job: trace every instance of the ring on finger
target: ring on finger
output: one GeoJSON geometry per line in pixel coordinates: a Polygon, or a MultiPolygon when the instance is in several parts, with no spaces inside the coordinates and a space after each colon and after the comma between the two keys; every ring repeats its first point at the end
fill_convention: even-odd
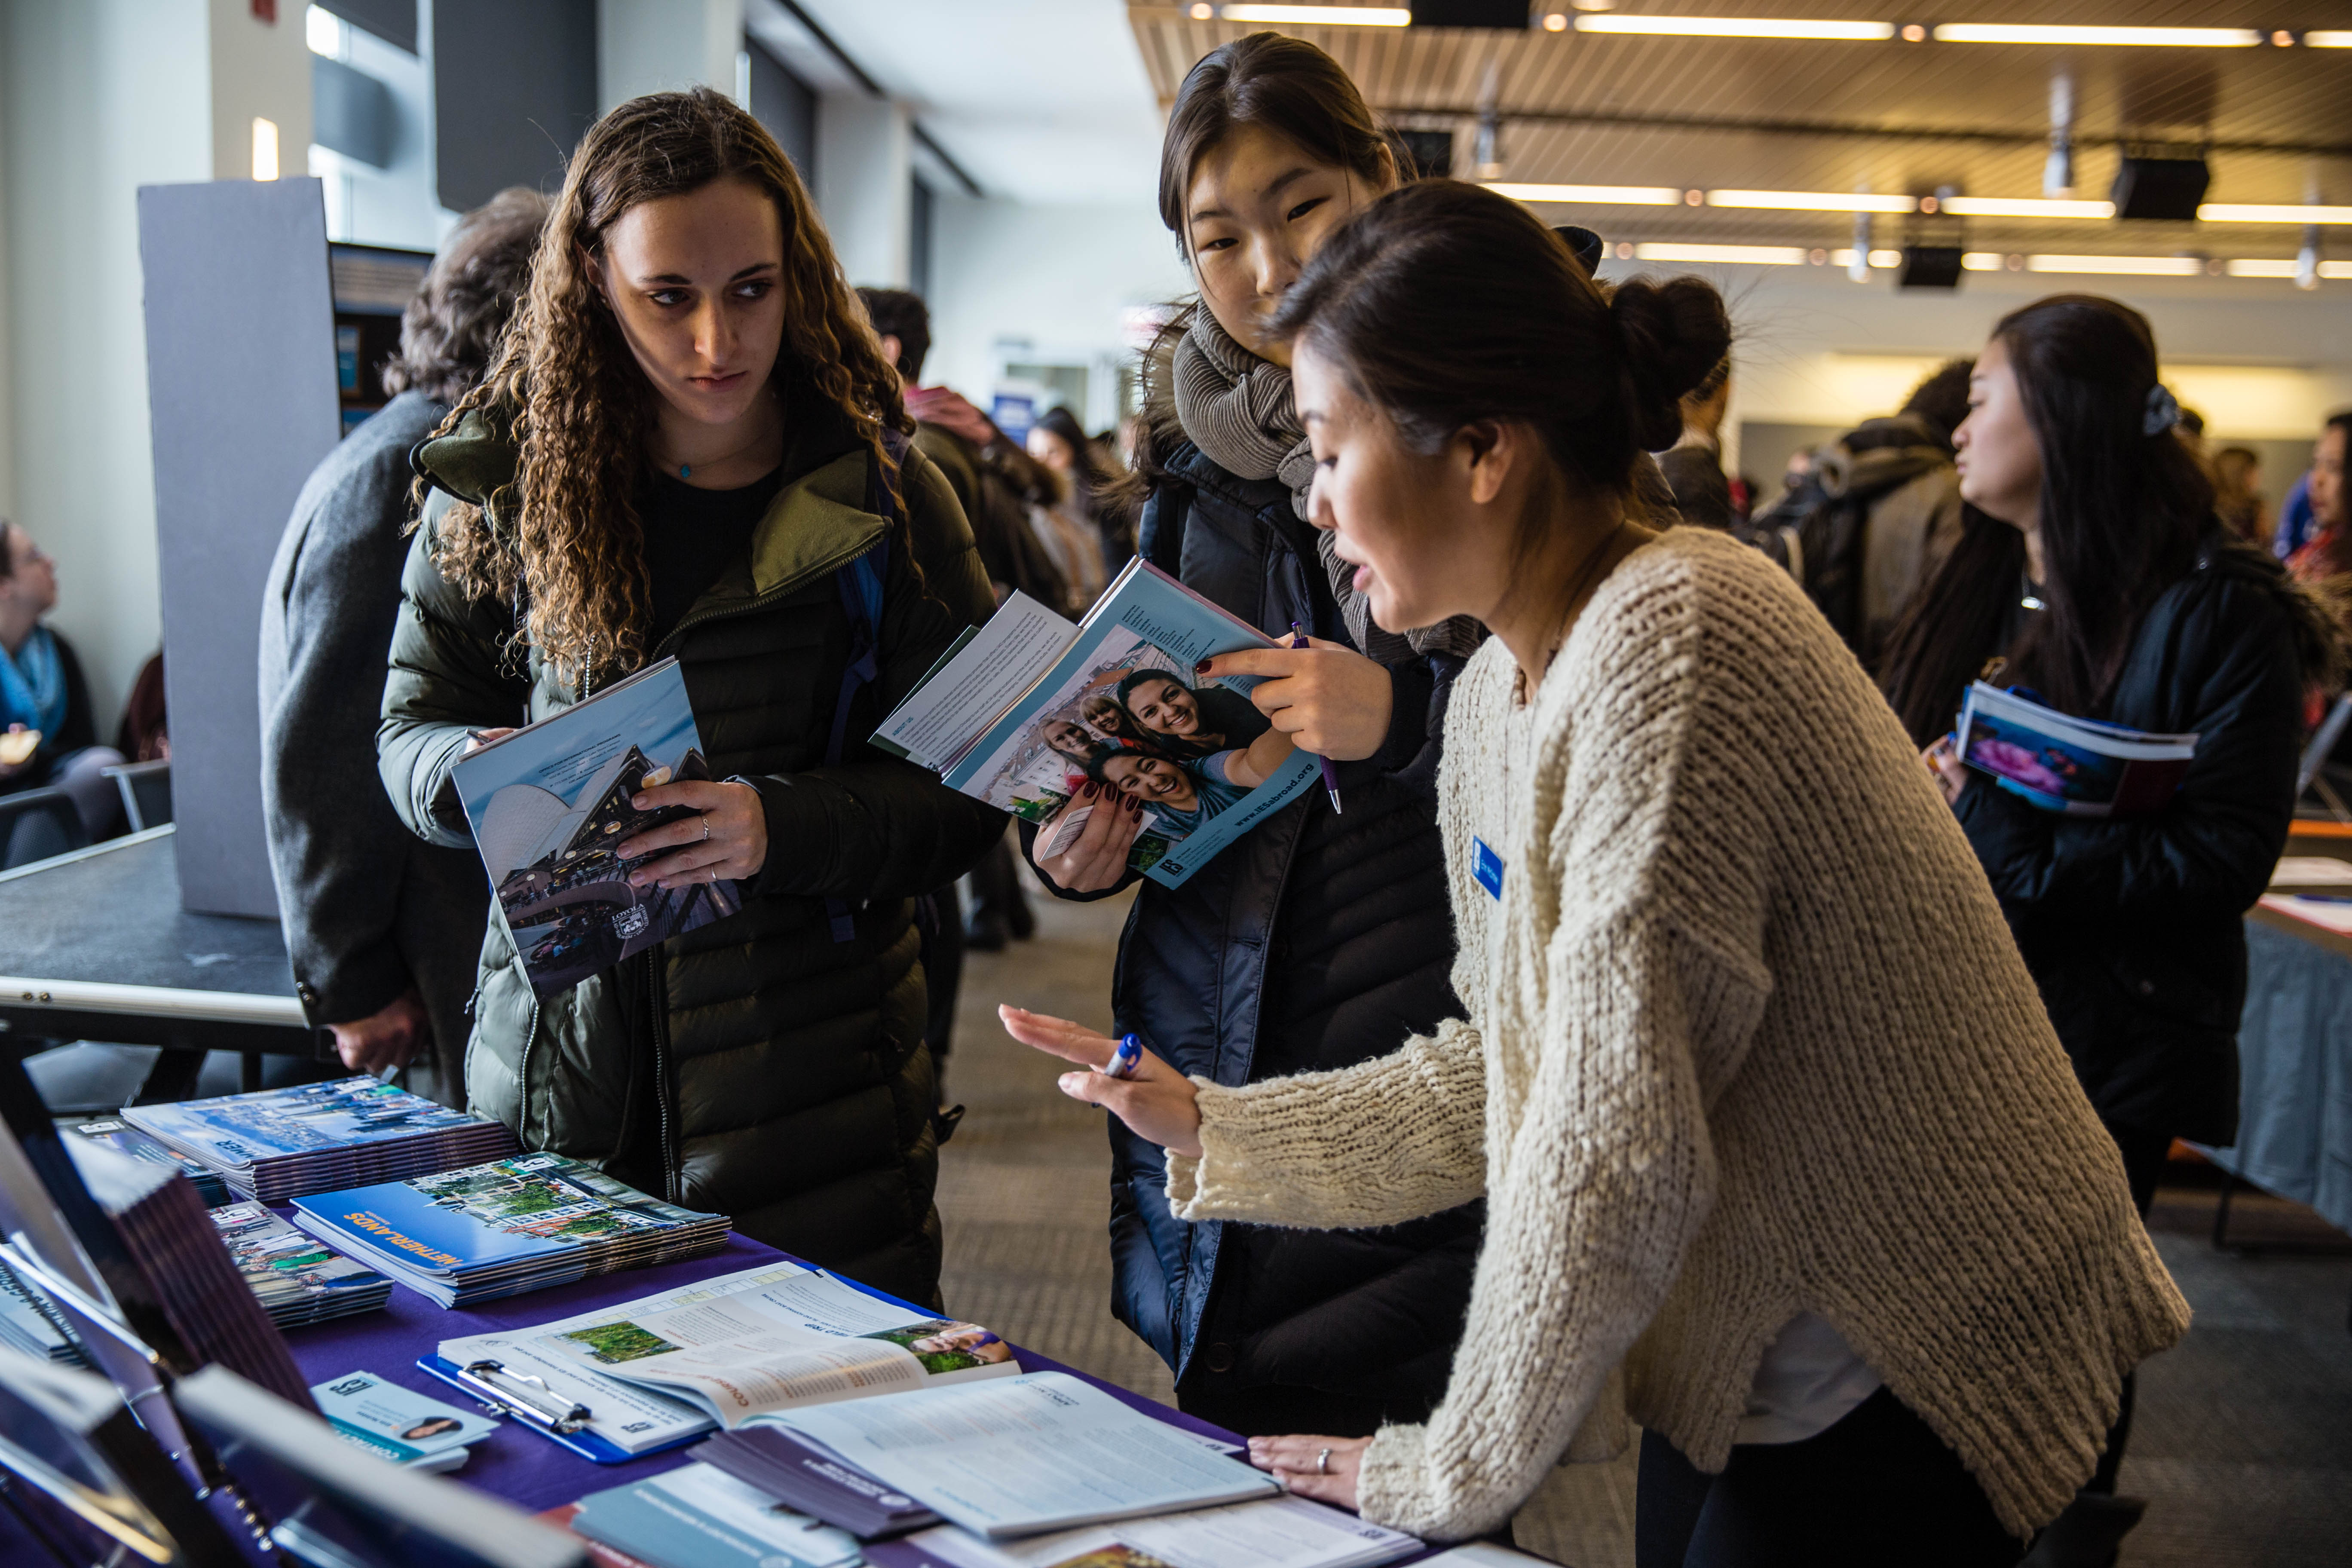
{"type": "Polygon", "coordinates": [[[700,818],[702,830],[700,841],[708,841],[711,836],[707,814],[700,818]]]}
{"type": "Polygon", "coordinates": [[[1328,1461],[1333,1450],[1327,1447],[1319,1450],[1317,1462],[1317,1473],[1326,1475],[1329,1473],[1328,1461]]]}

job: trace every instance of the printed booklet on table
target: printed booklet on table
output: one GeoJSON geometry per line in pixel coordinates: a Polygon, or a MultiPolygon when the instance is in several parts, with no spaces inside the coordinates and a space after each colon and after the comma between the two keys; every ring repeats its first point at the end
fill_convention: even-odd
{"type": "MultiPolygon", "coordinates": [[[[1057,816],[1090,781],[1139,801],[1145,812],[1129,865],[1171,887],[1317,783],[1318,759],[1294,747],[1248,700],[1255,676],[1199,680],[1193,665],[1213,655],[1279,645],[1140,559],[1135,559],[1076,626],[1016,592],[984,626],[961,639],[874,733],[873,743],[938,772],[948,785],[1041,825],[1057,816]]],[[[1073,840],[1095,805],[1066,813],[1037,853],[1048,857],[1073,840]]]]}
{"type": "Polygon", "coordinates": [[[2052,709],[2026,695],[1978,681],[1971,684],[1955,731],[1957,752],[1966,763],[1992,776],[1997,784],[2042,809],[2071,816],[2098,817],[2147,815],[2162,809],[2178,791],[2195,752],[2199,735],[2154,733],[2077,717],[2052,709]]]}
{"type": "Polygon", "coordinates": [[[733,880],[699,883],[679,889],[629,886],[627,877],[639,861],[622,859],[614,847],[640,831],[696,815],[682,805],[641,811],[630,804],[639,790],[672,782],[711,779],[681,671],[675,658],[665,658],[556,714],[476,750],[456,764],[451,773],[494,890],[496,906],[538,994],[549,995],[670,937],[737,912],[740,896],[733,880]]]}
{"type": "Polygon", "coordinates": [[[471,1335],[441,1342],[436,1373],[492,1361],[505,1375],[540,1379],[553,1397],[588,1408],[587,1430],[625,1452],[640,1453],[718,1426],[732,1429],[764,1413],[891,1392],[1020,1374],[1009,1344],[979,1324],[938,1317],[798,1264],[781,1262],[531,1327],[471,1335]]]}

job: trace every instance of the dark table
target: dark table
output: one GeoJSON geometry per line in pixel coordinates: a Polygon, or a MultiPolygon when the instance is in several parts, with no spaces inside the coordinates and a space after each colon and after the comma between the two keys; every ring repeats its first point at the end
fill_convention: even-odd
{"type": "Polygon", "coordinates": [[[259,1054],[318,1055],[319,1034],[308,1025],[297,996],[279,925],[274,921],[193,913],[182,909],[172,832],[168,825],[0,875],[0,1027],[21,1052],[78,1038],[166,1047],[138,1099],[142,1104],[188,1097],[205,1050],[226,1049],[243,1055],[247,1089],[259,1088],[259,1054]]]}
{"type": "MultiPolygon", "coordinates": [[[[774,1263],[789,1256],[736,1234],[720,1254],[699,1260],[625,1272],[484,1304],[472,1310],[445,1310],[416,1293],[396,1287],[384,1310],[288,1331],[287,1338],[305,1379],[313,1385],[354,1371],[365,1371],[445,1403],[465,1405],[466,1395],[415,1365],[446,1338],[541,1324],[607,1304],[635,1300],[714,1277],[774,1263]]],[[[693,1462],[698,1444],[614,1465],[597,1465],[509,1418],[475,1447],[465,1467],[449,1477],[535,1513],[693,1462]]],[[[1138,1410],[1185,1429],[1238,1444],[1240,1437],[1170,1407],[1081,1373],[1023,1346],[1014,1345],[1015,1358],[1024,1372],[1060,1371],[1083,1379],[1138,1410]]]]}

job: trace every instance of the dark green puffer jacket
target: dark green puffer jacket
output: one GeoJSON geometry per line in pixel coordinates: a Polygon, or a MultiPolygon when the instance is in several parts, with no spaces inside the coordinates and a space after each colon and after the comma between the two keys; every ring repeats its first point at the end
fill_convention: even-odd
{"type": "MultiPolygon", "coordinates": [[[[631,959],[625,986],[613,970],[538,1002],[495,911],[485,939],[466,1079],[470,1108],[513,1126],[526,1147],[590,1160],[673,1201],[731,1215],[740,1231],[919,1302],[935,1301],[940,1257],[932,1067],[922,1040],[927,1002],[912,900],[961,874],[1002,835],[1004,816],[862,741],[963,627],[985,618],[992,603],[964,516],[935,467],[910,450],[901,476],[908,528],[890,540],[878,678],[854,700],[845,761],[823,765],[851,635],[834,573],[880,540],[885,521],[868,508],[870,458],[839,416],[795,412],[788,423],[785,482],[740,557],[649,657],[677,656],[714,776],[742,776],[763,795],[770,850],[739,911],[631,959]],[[856,909],[855,941],[833,941],[824,904],[832,896],[856,909]]],[[[474,413],[453,434],[420,446],[414,463],[436,487],[406,568],[378,739],[382,777],[403,820],[432,843],[471,845],[448,774],[468,729],[545,719],[585,696],[533,653],[526,673],[500,657],[514,615],[505,602],[465,599],[435,567],[428,541],[449,496],[490,506],[494,529],[511,515],[517,453],[494,421],[474,413]]],[[[598,687],[625,672],[596,669],[598,687]]]]}

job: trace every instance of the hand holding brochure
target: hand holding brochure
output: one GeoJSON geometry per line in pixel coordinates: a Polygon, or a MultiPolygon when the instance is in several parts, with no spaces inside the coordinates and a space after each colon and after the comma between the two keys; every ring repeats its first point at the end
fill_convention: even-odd
{"type": "Polygon", "coordinates": [[[626,878],[644,859],[623,859],[614,849],[636,833],[697,815],[684,805],[639,811],[632,803],[639,791],[674,782],[711,779],[681,672],[674,658],[665,658],[570,708],[478,749],[457,763],[451,773],[488,874],[499,914],[538,994],[549,995],[670,937],[735,913],[740,903],[733,880],[698,883],[680,889],[630,886],[626,878]]]}
{"type": "Polygon", "coordinates": [[[1130,798],[1150,809],[1129,861],[1140,873],[1171,886],[1314,784],[1318,759],[1297,749],[1247,698],[1261,678],[1238,676],[1198,682],[1194,664],[1214,654],[1282,646],[1138,558],[1131,562],[1076,626],[1016,593],[988,624],[951,650],[874,733],[873,743],[939,772],[947,785],[1049,827],[1047,847],[1075,837],[1073,802],[1092,784],[1099,800],[1130,798]]]}
{"type": "Polygon", "coordinates": [[[2042,809],[2071,816],[2098,817],[2147,815],[2162,809],[2178,791],[2194,754],[2199,735],[2153,733],[2064,714],[2021,694],[1979,681],[1971,684],[1955,731],[1957,754],[1969,765],[1991,775],[1998,785],[2042,809]]]}
{"type": "Polygon", "coordinates": [[[1078,1379],[1058,1373],[1042,1373],[1000,1381],[880,1395],[759,1417],[824,1449],[976,1534],[994,1542],[1144,1515],[1168,1513],[1279,1494],[1279,1483],[1241,1461],[1212,1450],[1078,1379]]]}

